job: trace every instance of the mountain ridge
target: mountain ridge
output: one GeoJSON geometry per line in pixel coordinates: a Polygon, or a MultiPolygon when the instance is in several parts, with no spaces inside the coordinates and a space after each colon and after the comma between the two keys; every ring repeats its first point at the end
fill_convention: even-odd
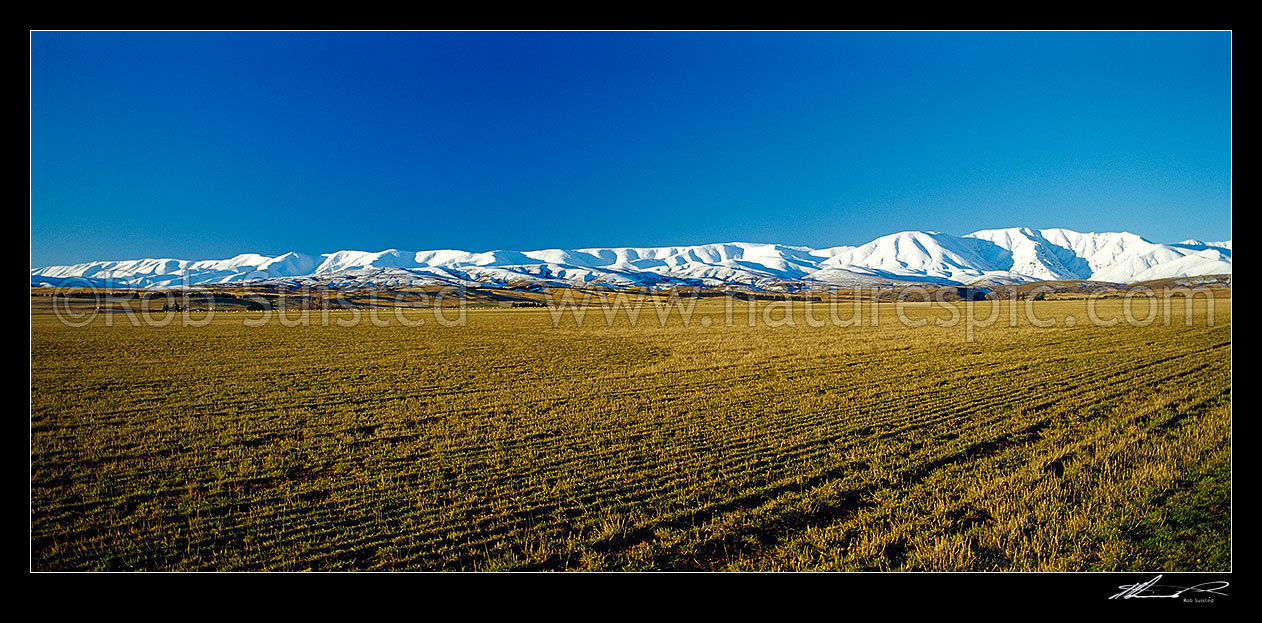
{"type": "Polygon", "coordinates": [[[566,249],[467,251],[452,249],[413,251],[394,249],[375,251],[342,250],[314,255],[290,252],[275,256],[246,253],[222,260],[185,260],[162,257],[31,268],[31,286],[92,285],[115,287],[168,287],[235,283],[318,284],[339,287],[368,286],[391,287],[440,285],[555,286],[601,284],[613,287],[675,285],[773,287],[789,282],[823,286],[850,286],[916,282],[937,284],[1012,283],[1045,280],[1090,280],[1120,283],[1231,273],[1231,241],[1207,242],[1192,239],[1170,244],[1154,243],[1129,232],[1083,233],[1061,228],[1014,228],[982,230],[961,236],[930,231],[907,231],[888,234],[860,246],[839,246],[820,249],[772,243],[735,242],[657,247],[596,247],[566,249]]]}

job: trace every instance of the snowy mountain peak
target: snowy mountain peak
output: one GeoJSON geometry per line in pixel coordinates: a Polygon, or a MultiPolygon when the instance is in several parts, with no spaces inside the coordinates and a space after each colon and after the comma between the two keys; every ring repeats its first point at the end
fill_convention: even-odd
{"type": "Polygon", "coordinates": [[[313,256],[292,252],[272,257],[247,252],[225,260],[139,259],[32,268],[31,285],[94,284],[115,287],[153,287],[250,282],[319,283],[335,286],[502,285],[536,284],[558,286],[598,283],[612,286],[683,285],[771,287],[788,282],[822,285],[856,285],[915,282],[966,284],[986,280],[1013,282],[1086,279],[1122,283],[1164,278],[1231,273],[1231,242],[1186,241],[1160,245],[1128,232],[1082,233],[1066,229],[1015,228],[981,230],[962,236],[929,231],[904,231],[883,236],[857,247],[841,246],[821,249],[777,244],[736,242],[672,247],[625,247],[472,252],[452,249],[420,251],[389,249],[378,252],[345,250],[313,256]]]}

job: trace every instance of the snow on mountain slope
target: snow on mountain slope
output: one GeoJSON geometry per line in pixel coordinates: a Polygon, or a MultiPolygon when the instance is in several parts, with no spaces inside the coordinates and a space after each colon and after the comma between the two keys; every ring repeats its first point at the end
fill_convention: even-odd
{"type": "Polygon", "coordinates": [[[1231,252],[1231,241],[1213,242],[1207,242],[1194,239],[1190,239],[1179,243],[1176,243],[1172,246],[1188,248],[1192,250],[1200,251],[1208,249],[1216,249],[1221,251],[1225,251],[1228,256],[1231,252]]]}
{"type": "Polygon", "coordinates": [[[894,233],[856,247],[845,246],[820,249],[773,244],[731,243],[668,247],[629,247],[472,252],[457,250],[406,251],[393,249],[377,252],[343,250],[318,256],[290,253],[272,257],[248,253],[224,260],[148,259],[98,262],[31,269],[31,285],[91,284],[118,287],[155,287],[246,282],[321,283],[335,286],[508,285],[533,284],[559,286],[595,283],[617,286],[652,285],[740,285],[758,288],[773,287],[786,282],[853,285],[911,282],[963,284],[984,280],[1007,283],[1040,280],[1086,279],[1120,282],[1232,272],[1230,241],[1213,243],[1190,240],[1170,245],[1156,244],[1130,233],[1081,233],[1065,229],[1012,228],[979,231],[965,236],[915,231],[894,233]]]}
{"type": "Polygon", "coordinates": [[[893,279],[913,281],[936,281],[962,283],[975,280],[995,271],[1006,271],[1011,265],[1011,252],[985,241],[932,232],[909,231],[884,236],[867,244],[840,252],[821,263],[824,268],[863,268],[893,279]]]}
{"type": "Polygon", "coordinates": [[[1183,249],[1157,248],[1145,253],[1131,257],[1094,273],[1094,279],[1102,281],[1111,281],[1125,283],[1170,278],[1214,274],[1226,274],[1231,272],[1230,255],[1215,249],[1208,249],[1187,254],[1182,253],[1183,249]]]}
{"type": "Polygon", "coordinates": [[[1150,242],[1137,235],[1129,233],[1081,233],[1065,229],[1047,229],[1040,232],[1044,238],[1053,244],[1069,250],[1076,256],[1086,261],[1093,273],[1142,254],[1153,252],[1167,245],[1158,245],[1150,242]]]}
{"type": "Polygon", "coordinates": [[[1008,229],[986,230],[975,232],[966,236],[989,241],[1010,252],[1012,263],[1008,270],[1016,275],[1039,280],[1069,280],[1089,278],[1089,274],[1080,268],[1076,270],[1067,266],[1065,260],[1074,263],[1072,259],[1078,259],[1072,254],[1058,253],[1057,247],[1048,241],[1040,232],[1026,228],[1012,228],[1008,229]]]}
{"type": "Polygon", "coordinates": [[[1127,283],[1151,279],[1222,273],[1230,273],[1230,243],[1224,248],[1206,245],[1199,246],[1183,243],[1169,245],[1154,243],[1134,234],[1124,232],[1102,233],[1082,233],[1066,229],[1047,229],[1036,231],[1022,228],[1015,230],[990,230],[973,233],[968,236],[985,238],[1013,251],[1015,261],[1014,271],[1042,279],[1084,279],[1122,283],[1127,283]]]}
{"type": "Polygon", "coordinates": [[[196,261],[169,259],[151,259],[93,262],[69,266],[57,266],[32,270],[32,284],[36,283],[37,277],[62,279],[94,279],[120,287],[176,286],[186,284],[202,284],[221,283],[303,275],[312,272],[317,265],[313,257],[295,253],[288,253],[280,256],[271,257],[254,254],[242,254],[229,259],[196,261]]]}

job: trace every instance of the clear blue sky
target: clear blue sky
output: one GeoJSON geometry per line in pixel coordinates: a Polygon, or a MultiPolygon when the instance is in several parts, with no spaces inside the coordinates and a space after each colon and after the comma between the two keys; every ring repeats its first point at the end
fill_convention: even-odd
{"type": "Polygon", "coordinates": [[[1023,226],[1135,232],[1155,241],[1230,238],[1231,39],[1227,33],[77,33],[37,32],[31,35],[31,266],[156,256],[201,259],[255,252],[457,248],[471,250],[708,243],[738,240],[819,247],[861,243],[890,232],[918,229],[961,234],[984,228],[1023,226]]]}

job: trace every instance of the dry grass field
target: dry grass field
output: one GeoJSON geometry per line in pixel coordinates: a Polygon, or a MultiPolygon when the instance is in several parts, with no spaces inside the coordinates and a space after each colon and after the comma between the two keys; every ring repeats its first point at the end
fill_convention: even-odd
{"type": "MultiPolygon", "coordinates": [[[[428,309],[407,311],[424,326],[337,324],[243,326],[247,312],[219,313],[205,326],[133,326],[118,314],[72,328],[56,321],[47,298],[31,298],[31,559],[35,570],[1230,570],[1231,298],[1216,299],[1211,327],[1205,298],[1198,298],[1188,327],[1182,299],[1173,304],[1170,324],[1093,326],[1081,300],[1049,300],[1031,304],[1056,327],[1009,326],[1009,302],[978,302],[979,316],[1000,305],[996,325],[975,329],[900,324],[895,303],[865,304],[877,313],[861,326],[809,326],[802,302],[793,307],[794,326],[768,326],[761,300],[751,328],[743,301],[724,323],[722,302],[703,299],[687,327],[675,313],[663,327],[648,308],[633,327],[622,314],[611,327],[596,308],[579,327],[568,314],[555,326],[549,309],[468,309],[465,326],[440,326],[428,309]]],[[[913,318],[946,317],[946,308],[913,303],[900,308],[913,318]]],[[[1122,299],[1098,301],[1099,316],[1120,318],[1122,299]]]]}

